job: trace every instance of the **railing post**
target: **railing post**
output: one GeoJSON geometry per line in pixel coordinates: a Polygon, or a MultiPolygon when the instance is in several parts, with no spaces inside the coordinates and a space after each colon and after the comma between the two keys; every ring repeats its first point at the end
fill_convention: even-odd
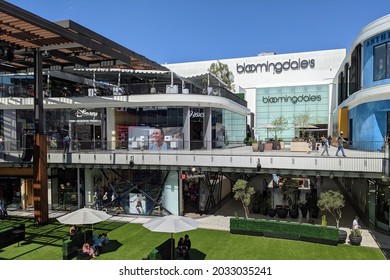
{"type": "Polygon", "coordinates": [[[387,140],[385,143],[385,154],[384,159],[385,165],[384,172],[386,176],[389,176],[390,172],[390,158],[389,143],[387,140]]]}

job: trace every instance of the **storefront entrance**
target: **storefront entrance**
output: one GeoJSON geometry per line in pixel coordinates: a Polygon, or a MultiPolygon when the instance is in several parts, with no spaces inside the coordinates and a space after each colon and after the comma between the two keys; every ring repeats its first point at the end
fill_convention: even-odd
{"type": "Polygon", "coordinates": [[[204,143],[204,116],[205,114],[203,109],[193,108],[190,112],[190,149],[192,150],[201,149],[206,146],[207,143],[204,143]]]}
{"type": "Polygon", "coordinates": [[[223,177],[222,174],[214,172],[207,172],[203,173],[195,171],[191,171],[193,172],[182,173],[183,187],[184,213],[193,213],[206,214],[211,212],[215,210],[220,203],[222,199],[222,181],[223,177]]]}
{"type": "Polygon", "coordinates": [[[74,140],[72,150],[93,150],[102,148],[102,133],[100,124],[80,123],[72,123],[72,133],[73,135],[72,140],[74,140]]]}

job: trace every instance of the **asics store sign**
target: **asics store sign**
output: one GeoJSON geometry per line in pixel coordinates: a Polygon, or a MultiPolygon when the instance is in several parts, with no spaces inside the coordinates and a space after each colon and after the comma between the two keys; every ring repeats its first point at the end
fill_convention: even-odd
{"type": "Polygon", "coordinates": [[[297,60],[293,60],[289,59],[289,60],[282,62],[270,62],[268,61],[264,63],[252,64],[247,64],[245,63],[236,65],[236,69],[238,74],[249,74],[256,73],[271,72],[279,74],[284,71],[293,70],[304,70],[309,68],[313,69],[315,66],[315,59],[303,60],[299,59],[297,60]]]}
{"type": "Polygon", "coordinates": [[[321,101],[321,96],[319,95],[312,95],[308,94],[310,95],[290,96],[279,96],[281,97],[263,96],[262,99],[263,103],[286,103],[290,102],[294,104],[298,103],[299,102],[310,102],[321,101]]]}

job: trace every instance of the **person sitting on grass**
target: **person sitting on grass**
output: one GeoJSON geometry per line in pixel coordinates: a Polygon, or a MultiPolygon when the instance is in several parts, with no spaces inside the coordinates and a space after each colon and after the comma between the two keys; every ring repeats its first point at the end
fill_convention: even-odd
{"type": "Polygon", "coordinates": [[[105,244],[109,243],[109,241],[108,236],[106,232],[105,232],[103,233],[102,234],[102,244],[105,245],[105,244]]]}
{"type": "Polygon", "coordinates": [[[100,235],[94,235],[92,241],[93,241],[92,243],[92,247],[94,250],[95,251],[95,255],[98,255],[101,250],[102,250],[103,244],[104,239],[103,238],[102,234],[98,234],[100,235]]]}
{"type": "Polygon", "coordinates": [[[69,235],[71,240],[76,234],[76,227],[73,225],[72,225],[69,230],[69,235]]]}
{"type": "Polygon", "coordinates": [[[96,258],[95,253],[95,252],[92,246],[91,247],[88,243],[84,243],[82,248],[82,252],[87,255],[88,255],[93,258],[96,258]]]}
{"type": "Polygon", "coordinates": [[[183,242],[183,247],[185,247],[185,251],[184,256],[185,259],[190,259],[190,257],[189,253],[191,248],[191,241],[189,237],[190,236],[186,234],[183,242]]]}
{"type": "Polygon", "coordinates": [[[183,237],[180,237],[180,238],[177,245],[177,257],[181,258],[185,255],[186,251],[186,247],[184,247],[184,241],[183,237]]]}

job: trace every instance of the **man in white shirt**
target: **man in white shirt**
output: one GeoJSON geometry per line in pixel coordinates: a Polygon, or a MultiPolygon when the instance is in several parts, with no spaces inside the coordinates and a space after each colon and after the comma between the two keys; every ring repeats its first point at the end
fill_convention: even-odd
{"type": "Polygon", "coordinates": [[[358,223],[359,217],[357,216],[355,216],[355,220],[354,218],[352,228],[355,229],[359,229],[360,227],[358,223]]]}

